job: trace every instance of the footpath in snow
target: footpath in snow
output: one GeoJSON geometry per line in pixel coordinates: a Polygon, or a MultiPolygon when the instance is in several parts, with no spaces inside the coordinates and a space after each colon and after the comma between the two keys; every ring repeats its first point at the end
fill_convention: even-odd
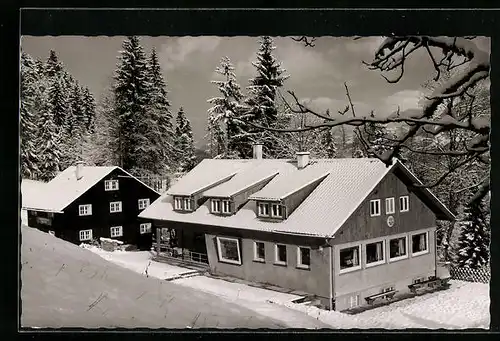
{"type": "Polygon", "coordinates": [[[145,251],[126,252],[122,251],[108,252],[93,246],[84,246],[102,257],[116,264],[130,269],[142,274],[148,269],[148,275],[162,279],[172,279],[177,284],[216,295],[224,299],[244,306],[262,315],[286,320],[288,325],[295,325],[299,328],[308,328],[310,318],[322,323],[328,328],[349,329],[354,328],[367,329],[371,328],[398,329],[414,328],[441,329],[489,328],[490,319],[489,310],[489,284],[475,283],[451,280],[449,289],[407,299],[385,306],[376,308],[354,315],[324,310],[304,304],[296,304],[292,302],[300,296],[249,286],[204,276],[180,277],[178,276],[189,275],[193,270],[158,262],[151,261],[152,253],[145,251]]]}

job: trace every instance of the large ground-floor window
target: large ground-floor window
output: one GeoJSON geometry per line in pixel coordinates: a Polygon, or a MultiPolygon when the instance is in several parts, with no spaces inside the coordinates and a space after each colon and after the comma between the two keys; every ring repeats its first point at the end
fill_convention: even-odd
{"type": "Polygon", "coordinates": [[[217,237],[217,245],[219,257],[219,261],[234,264],[241,265],[241,255],[240,251],[239,240],[235,238],[221,237],[217,237]]]}
{"type": "Polygon", "coordinates": [[[359,260],[360,250],[360,245],[357,246],[340,249],[339,255],[340,261],[340,273],[358,269],[361,268],[360,259],[359,260]]]}

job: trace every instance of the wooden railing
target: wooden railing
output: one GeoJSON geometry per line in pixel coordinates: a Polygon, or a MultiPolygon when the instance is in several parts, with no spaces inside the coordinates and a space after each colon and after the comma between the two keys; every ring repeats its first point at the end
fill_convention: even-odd
{"type": "Polygon", "coordinates": [[[192,251],[185,249],[174,247],[173,249],[170,245],[163,243],[158,244],[154,242],[153,246],[159,257],[169,258],[174,259],[180,261],[186,261],[206,265],[208,264],[208,258],[207,254],[200,253],[192,251]]]}

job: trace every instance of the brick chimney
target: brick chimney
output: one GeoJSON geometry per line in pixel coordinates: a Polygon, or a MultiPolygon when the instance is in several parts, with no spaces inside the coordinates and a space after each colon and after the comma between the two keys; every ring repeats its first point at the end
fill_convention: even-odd
{"type": "Polygon", "coordinates": [[[262,143],[256,143],[254,144],[253,145],[253,159],[262,159],[263,157],[263,147],[262,143]]]}
{"type": "Polygon", "coordinates": [[[300,169],[302,169],[306,167],[309,163],[309,158],[310,152],[298,152],[296,153],[297,159],[297,167],[300,169]]]}
{"type": "Polygon", "coordinates": [[[83,170],[84,162],[80,161],[79,160],[76,164],[75,175],[77,180],[80,180],[83,176],[83,170]]]}

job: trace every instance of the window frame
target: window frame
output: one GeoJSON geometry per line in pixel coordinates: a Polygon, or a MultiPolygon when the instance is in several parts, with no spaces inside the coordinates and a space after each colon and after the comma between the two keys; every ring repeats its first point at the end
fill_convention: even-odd
{"type": "Polygon", "coordinates": [[[283,205],[282,205],[279,203],[271,203],[270,206],[270,216],[273,218],[280,218],[282,219],[284,215],[283,214],[283,205]],[[278,214],[276,216],[273,212],[273,208],[276,207],[277,209],[278,214]]]}
{"type": "Polygon", "coordinates": [[[310,269],[311,267],[311,248],[307,246],[297,246],[297,268],[304,269],[310,269]],[[305,249],[309,250],[309,263],[308,265],[303,263],[302,260],[302,254],[301,249],[305,249]]]}
{"type": "Polygon", "coordinates": [[[221,201],[220,199],[221,210],[220,210],[222,214],[231,214],[231,200],[227,199],[222,199],[221,201]],[[227,210],[225,210],[225,207],[227,203],[227,210]]]}
{"type": "Polygon", "coordinates": [[[348,309],[350,309],[354,308],[359,307],[359,295],[353,295],[349,296],[350,308],[348,309]],[[355,305],[353,305],[353,300],[355,303],[355,305]],[[355,300],[352,299],[355,298],[355,300]]]}
{"type": "Polygon", "coordinates": [[[119,190],[119,181],[116,179],[111,179],[109,180],[105,180],[104,183],[105,187],[105,191],[114,191],[119,190]],[[113,184],[116,184],[116,188],[114,188],[113,184]]]}
{"type": "Polygon", "coordinates": [[[124,237],[123,236],[123,226],[114,226],[110,227],[110,238],[124,237]],[[120,234],[113,234],[114,229],[118,229],[119,233],[120,234]]]}
{"type": "Polygon", "coordinates": [[[381,200],[379,199],[373,199],[371,200],[370,201],[370,217],[382,216],[381,215],[381,200]],[[377,203],[378,211],[378,213],[376,213],[372,212],[372,203],[377,203]]]}
{"type": "Polygon", "coordinates": [[[286,244],[276,243],[274,246],[274,264],[276,265],[287,266],[288,261],[288,257],[286,244]],[[279,260],[279,255],[278,246],[283,246],[285,249],[285,261],[283,261],[279,260]]]}
{"type": "Polygon", "coordinates": [[[406,259],[409,257],[409,243],[408,241],[409,239],[407,235],[401,235],[399,236],[395,236],[391,238],[389,238],[388,243],[388,253],[389,257],[388,259],[389,263],[394,262],[401,260],[406,259]],[[390,248],[392,239],[393,240],[397,240],[405,238],[405,248],[406,254],[402,256],[398,256],[391,258],[390,251],[391,253],[391,248],[390,248]]]}
{"type": "Polygon", "coordinates": [[[147,208],[150,204],[150,199],[148,198],[144,198],[142,199],[138,199],[138,206],[139,210],[142,210],[147,208]],[[140,204],[142,203],[143,205],[140,204]],[[145,205],[143,204],[146,203],[145,205]]]}
{"type": "Polygon", "coordinates": [[[152,223],[141,223],[139,227],[140,227],[140,234],[145,234],[152,233],[152,223]],[[143,227],[146,227],[144,231],[143,228],[143,227]]]}
{"type": "Polygon", "coordinates": [[[183,198],[178,196],[174,196],[174,210],[177,211],[182,211],[183,209],[183,198]]]}
{"type": "Polygon", "coordinates": [[[219,262],[224,263],[226,263],[236,265],[241,265],[242,263],[242,258],[239,240],[237,238],[216,236],[217,245],[218,253],[218,258],[219,262]],[[227,259],[223,258],[221,247],[221,243],[219,241],[224,240],[236,242],[237,248],[238,258],[237,262],[236,260],[227,259]]]}
{"type": "Polygon", "coordinates": [[[78,212],[79,210],[79,216],[91,216],[92,214],[92,204],[82,204],[84,205],[79,205],[78,212]],[[84,214],[82,214],[82,209],[86,209],[88,211],[84,214]]]}
{"type": "Polygon", "coordinates": [[[350,246],[339,247],[338,257],[339,261],[338,266],[339,270],[339,274],[342,274],[360,270],[362,267],[361,257],[362,257],[361,251],[362,249],[361,244],[356,244],[358,245],[350,246]],[[351,267],[343,269],[341,269],[340,262],[340,255],[341,251],[346,249],[350,249],[352,248],[358,248],[358,265],[356,266],[351,267]]]}
{"type": "Polygon", "coordinates": [[[270,203],[268,202],[258,202],[257,205],[257,212],[259,217],[269,217],[270,215],[270,203]],[[266,208],[267,213],[263,213],[264,209],[262,208],[266,208]]]}
{"type": "Polygon", "coordinates": [[[390,197],[385,199],[385,210],[386,215],[393,214],[395,214],[395,197],[390,197]],[[390,202],[392,202],[392,210],[389,210],[390,202]]]}
{"type": "Polygon", "coordinates": [[[87,229],[85,230],[79,230],[79,241],[83,242],[84,241],[88,241],[93,239],[93,233],[92,229],[87,229]],[[85,232],[89,232],[89,237],[84,239],[82,239],[82,232],[85,233],[85,232]]]}
{"type": "Polygon", "coordinates": [[[122,201],[114,201],[109,203],[109,212],[112,213],[118,213],[122,212],[122,201]],[[119,204],[119,210],[112,210],[112,206],[113,207],[117,204],[119,204]]]}
{"type": "Polygon", "coordinates": [[[430,252],[429,237],[429,231],[424,231],[426,232],[421,232],[413,233],[410,235],[411,241],[411,248],[412,246],[411,252],[411,256],[414,257],[415,257],[427,254],[430,252]],[[423,235],[421,234],[425,235],[426,245],[426,249],[423,251],[413,252],[413,237],[417,235],[423,235]]]}
{"type": "Polygon", "coordinates": [[[183,207],[184,211],[193,211],[192,202],[191,198],[190,197],[186,197],[182,199],[183,203],[183,207]]]}
{"type": "Polygon", "coordinates": [[[378,240],[370,242],[366,242],[364,245],[364,253],[365,267],[368,268],[380,265],[386,264],[386,246],[385,239],[381,239],[383,240],[378,240]],[[382,260],[380,260],[373,262],[368,263],[368,259],[367,246],[373,244],[379,244],[377,243],[382,243],[382,256],[383,256],[382,260]]]}
{"type": "Polygon", "coordinates": [[[265,244],[263,241],[255,241],[253,242],[254,250],[254,255],[253,259],[256,263],[257,262],[265,263],[265,244]],[[264,257],[262,258],[261,259],[258,255],[258,249],[257,244],[262,244],[264,247],[264,257]]]}
{"type": "Polygon", "coordinates": [[[221,200],[216,198],[212,198],[211,200],[210,198],[210,209],[211,213],[221,214],[221,200]],[[218,210],[215,210],[215,209],[218,204],[218,210]]]}
{"type": "Polygon", "coordinates": [[[403,213],[404,212],[408,212],[409,210],[409,195],[399,196],[399,203],[400,209],[399,211],[403,213]],[[403,209],[403,202],[407,203],[405,209],[403,209]]]}

